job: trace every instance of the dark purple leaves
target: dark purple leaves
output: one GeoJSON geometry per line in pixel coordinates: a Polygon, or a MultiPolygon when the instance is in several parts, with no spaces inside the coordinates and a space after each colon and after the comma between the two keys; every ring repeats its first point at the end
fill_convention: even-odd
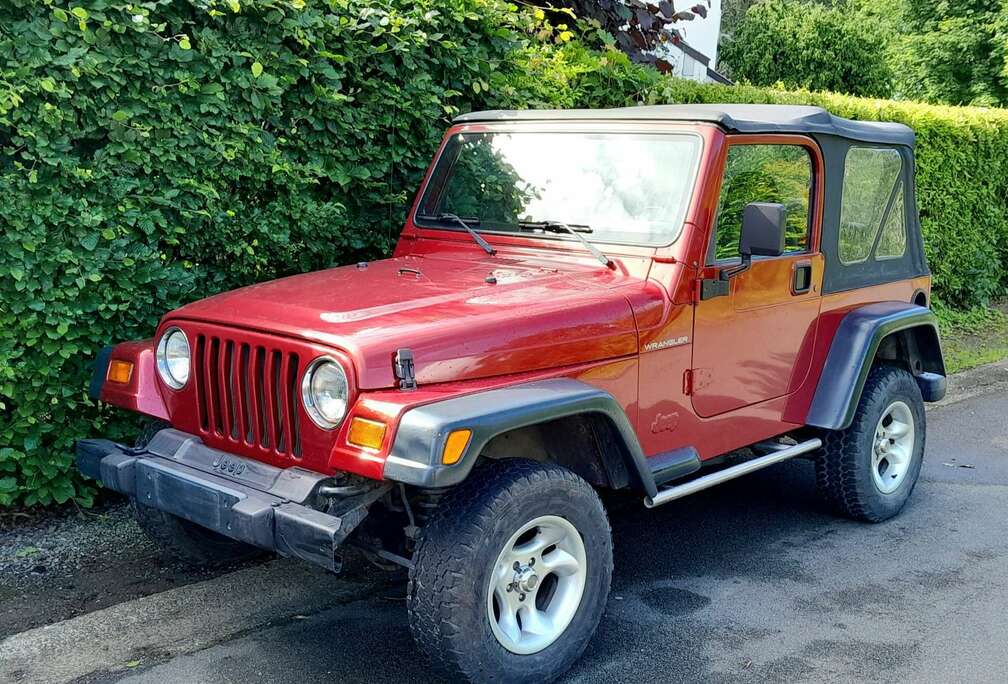
{"type": "Polygon", "coordinates": [[[685,10],[677,11],[674,0],[561,0],[532,0],[545,10],[556,12],[558,7],[573,11],[577,18],[591,20],[615,37],[616,43],[634,62],[653,65],[661,71],[668,71],[672,68],[670,63],[653,53],[664,43],[678,44],[682,38],[675,24],[707,16],[711,0],[704,0],[685,10]]]}

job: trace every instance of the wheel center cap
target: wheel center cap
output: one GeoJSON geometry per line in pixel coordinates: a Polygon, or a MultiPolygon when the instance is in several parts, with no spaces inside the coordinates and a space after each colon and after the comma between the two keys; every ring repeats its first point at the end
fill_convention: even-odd
{"type": "Polygon", "coordinates": [[[539,577],[531,566],[524,566],[515,572],[515,583],[523,593],[527,593],[531,592],[535,589],[539,582],[539,577]]]}

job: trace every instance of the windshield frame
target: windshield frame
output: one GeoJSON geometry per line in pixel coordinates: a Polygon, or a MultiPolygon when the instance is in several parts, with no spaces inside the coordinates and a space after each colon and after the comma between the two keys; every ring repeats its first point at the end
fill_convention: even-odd
{"type": "MultiPolygon", "coordinates": [[[[682,236],[697,198],[706,153],[707,139],[696,127],[677,122],[671,125],[662,123],[645,125],[630,120],[621,124],[599,124],[585,122],[580,125],[568,123],[552,124],[540,122],[480,125],[466,124],[453,126],[446,134],[418,193],[409,217],[415,229],[463,233],[462,229],[445,221],[432,221],[420,212],[433,189],[443,157],[453,138],[466,134],[548,133],[559,135],[590,135],[595,134],[641,136],[666,136],[693,137],[697,142],[697,150],[691,169],[691,185],[684,197],[682,217],[669,239],[661,241],[599,239],[591,234],[585,236],[593,245],[604,246],[609,245],[658,250],[674,246],[682,236]]],[[[554,233],[538,233],[515,230],[500,230],[486,229],[477,224],[472,227],[480,234],[537,241],[541,240],[564,243],[578,242],[573,236],[554,233]]]]}

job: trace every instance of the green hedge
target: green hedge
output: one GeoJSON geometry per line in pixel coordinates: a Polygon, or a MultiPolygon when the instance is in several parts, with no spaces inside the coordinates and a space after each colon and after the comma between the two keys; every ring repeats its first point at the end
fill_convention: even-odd
{"type": "Polygon", "coordinates": [[[386,253],[394,240],[405,208],[449,118],[458,111],[497,106],[607,106],[644,101],[816,101],[842,114],[908,121],[921,133],[921,203],[933,263],[946,302],[968,305],[1004,289],[1008,232],[998,200],[1006,196],[1006,118],[1000,114],[748,89],[722,89],[667,80],[617,54],[559,42],[564,37],[504,0],[151,1],[77,0],[10,0],[0,5],[0,336],[0,504],[44,505],[74,498],[86,504],[94,490],[75,476],[70,457],[74,439],[97,433],[127,437],[137,418],[89,402],[85,389],[94,353],[106,342],[149,336],[163,311],[232,286],[386,253]]]}
{"type": "Polygon", "coordinates": [[[858,11],[849,4],[830,4],[789,0],[764,0],[751,6],[718,50],[719,69],[726,69],[733,79],[759,85],[781,84],[790,88],[805,88],[876,97],[889,97],[892,93],[893,69],[884,55],[888,38],[867,13],[858,11]]]}
{"type": "Polygon", "coordinates": [[[75,438],[104,431],[115,436],[127,433],[136,419],[93,407],[83,391],[94,354],[106,342],[150,336],[161,313],[186,301],[250,282],[382,254],[390,249],[397,225],[450,115],[483,104],[515,67],[514,55],[525,48],[530,19],[495,0],[330,0],[326,2],[131,2],[100,0],[8,0],[0,5],[0,264],[0,503],[45,504],[89,497],[90,487],[71,477],[70,456],[75,438]]]}

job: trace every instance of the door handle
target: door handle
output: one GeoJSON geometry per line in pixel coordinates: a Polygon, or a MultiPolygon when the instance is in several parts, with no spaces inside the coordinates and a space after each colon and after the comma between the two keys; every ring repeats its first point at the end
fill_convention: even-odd
{"type": "Polygon", "coordinates": [[[807,293],[811,290],[812,282],[812,265],[810,261],[799,261],[794,263],[791,289],[792,295],[799,295],[807,293]]]}

